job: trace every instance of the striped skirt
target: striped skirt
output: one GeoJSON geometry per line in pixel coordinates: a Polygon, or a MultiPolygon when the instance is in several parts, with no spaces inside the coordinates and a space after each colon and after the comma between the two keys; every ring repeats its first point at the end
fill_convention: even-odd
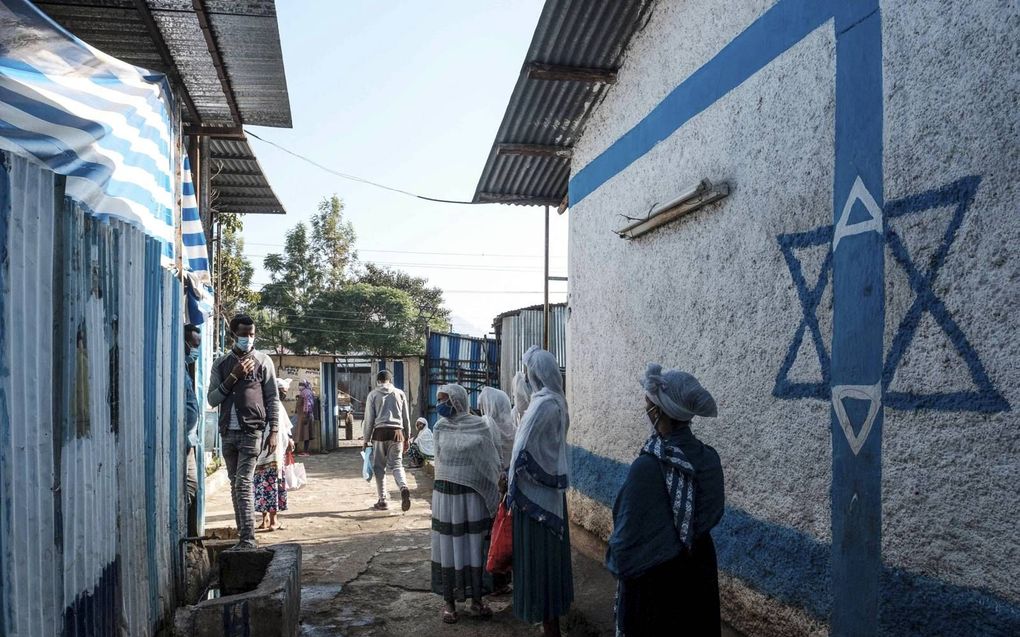
{"type": "Polygon", "coordinates": [[[484,501],[480,495],[469,487],[439,479],[434,485],[432,508],[431,565],[432,590],[449,602],[480,598],[492,591],[491,576],[485,572],[492,522],[484,501]]]}

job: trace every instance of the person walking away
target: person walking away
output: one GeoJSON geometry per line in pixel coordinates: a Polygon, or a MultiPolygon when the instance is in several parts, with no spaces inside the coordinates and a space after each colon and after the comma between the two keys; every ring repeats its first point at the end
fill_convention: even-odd
{"type": "Polygon", "coordinates": [[[649,363],[643,382],[646,412],[653,430],[630,469],[613,508],[614,527],[607,552],[607,567],[618,580],[617,617],[618,634],[634,637],[680,634],[701,636],[720,635],[720,608],[716,554],[710,531],[721,519],[724,507],[723,471],[717,451],[697,440],[690,426],[694,416],[715,417],[718,411],[712,395],[690,374],[674,369],[663,372],[660,365],[649,363]]]}
{"type": "Polygon", "coordinates": [[[254,531],[254,515],[253,478],[257,459],[262,449],[263,432],[268,429],[271,434],[266,442],[271,453],[275,452],[278,428],[278,397],[275,368],[270,356],[254,350],[256,328],[252,317],[237,314],[230,322],[230,330],[234,340],[233,348],[214,362],[211,372],[210,386],[207,399],[210,405],[219,407],[219,429],[222,441],[222,449],[231,486],[232,501],[239,538],[236,549],[257,549],[254,531]]]}
{"type": "Polygon", "coordinates": [[[527,374],[523,371],[519,371],[515,375],[512,382],[513,404],[513,413],[515,425],[519,426],[530,403],[530,398],[532,390],[527,378],[527,374]]]}
{"type": "Polygon", "coordinates": [[[489,424],[482,418],[471,414],[467,391],[460,385],[450,384],[439,387],[437,411],[441,417],[435,427],[435,479],[433,489],[431,549],[432,590],[443,597],[446,604],[441,619],[446,623],[458,622],[456,603],[471,599],[470,612],[474,617],[491,618],[492,612],[481,598],[492,590],[491,578],[485,571],[489,542],[489,534],[499,501],[498,481],[500,473],[499,457],[489,424]]]}
{"type": "Polygon", "coordinates": [[[283,473],[285,453],[293,451],[294,445],[291,435],[292,428],[283,405],[291,380],[277,379],[279,424],[275,451],[269,452],[268,438],[272,433],[267,429],[263,438],[263,449],[258,458],[254,478],[254,503],[255,511],[263,515],[257,529],[272,531],[284,528],[279,522],[279,513],[288,509],[288,492],[283,473]]]}
{"type": "Polygon", "coordinates": [[[297,426],[296,442],[304,444],[298,456],[309,456],[309,445],[314,436],[315,408],[315,398],[310,381],[302,380],[299,384],[299,390],[296,404],[297,426]]]}
{"type": "Polygon", "coordinates": [[[377,510],[388,510],[388,494],[385,481],[385,470],[391,472],[401,492],[401,509],[406,512],[411,507],[410,494],[406,481],[402,460],[403,453],[409,449],[410,429],[410,420],[408,403],[404,392],[392,385],[392,374],[387,370],[381,370],[377,375],[377,387],[371,392],[366,400],[366,409],[363,421],[364,447],[373,446],[373,472],[375,477],[379,501],[372,507],[377,510]]]}
{"type": "Polygon", "coordinates": [[[569,417],[558,363],[550,352],[533,346],[525,353],[523,360],[532,392],[529,406],[518,429],[513,449],[508,482],[507,504],[512,514],[513,536],[513,611],[518,618],[529,623],[543,622],[543,632],[546,637],[560,637],[560,617],[567,612],[573,600],[573,585],[566,494],[569,483],[568,449],[566,439],[569,426],[569,417]]]}
{"type": "Polygon", "coordinates": [[[202,416],[195,389],[196,366],[201,347],[201,330],[191,323],[184,326],[185,376],[186,455],[187,534],[191,537],[198,536],[197,510],[198,469],[195,450],[198,444],[198,420],[202,416]]]}
{"type": "Polygon", "coordinates": [[[491,387],[484,387],[481,392],[478,401],[479,408],[483,416],[490,427],[500,456],[501,466],[504,472],[508,471],[517,429],[512,412],[512,407],[509,398],[505,392],[491,387]]]}

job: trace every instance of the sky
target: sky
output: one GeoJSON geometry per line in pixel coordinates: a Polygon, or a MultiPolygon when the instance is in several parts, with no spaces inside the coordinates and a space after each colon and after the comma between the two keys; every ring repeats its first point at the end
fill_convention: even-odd
{"type": "MultiPolygon", "coordinates": [[[[276,3],[294,125],[292,129],[250,127],[256,134],[335,170],[424,195],[456,200],[470,200],[516,81],[543,4],[541,0],[447,0],[376,2],[365,0],[302,0],[276,3]]],[[[321,199],[337,193],[345,202],[345,213],[356,229],[359,259],[404,270],[442,288],[457,332],[479,336],[491,331],[496,314],[542,302],[544,213],[541,207],[490,205],[465,206],[427,202],[336,177],[257,139],[250,142],[287,215],[247,215],[244,219],[245,250],[256,269],[256,286],[270,280],[261,263],[264,255],[281,250],[286,230],[310,218],[321,199]]],[[[551,213],[551,275],[566,276],[567,216],[551,213]]],[[[566,300],[566,282],[551,282],[551,302],[566,300]]]]}

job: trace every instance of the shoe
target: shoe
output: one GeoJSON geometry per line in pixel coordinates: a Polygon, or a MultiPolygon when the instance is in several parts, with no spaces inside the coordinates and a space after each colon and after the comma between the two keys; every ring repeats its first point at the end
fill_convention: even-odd
{"type": "Polygon", "coordinates": [[[404,513],[410,509],[411,505],[410,493],[408,488],[401,489],[401,508],[404,513]]]}
{"type": "Polygon", "coordinates": [[[373,504],[373,509],[378,510],[388,510],[389,507],[387,502],[382,500],[379,500],[374,506],[373,504]]]}
{"type": "Polygon", "coordinates": [[[243,551],[256,550],[258,547],[257,543],[253,540],[241,540],[236,544],[228,550],[235,551],[243,551]]]}

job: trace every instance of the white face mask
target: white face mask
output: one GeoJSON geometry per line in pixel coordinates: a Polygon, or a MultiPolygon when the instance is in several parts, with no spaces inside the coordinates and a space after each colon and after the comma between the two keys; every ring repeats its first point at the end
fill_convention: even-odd
{"type": "Polygon", "coordinates": [[[254,336],[246,336],[242,337],[236,337],[235,341],[235,345],[237,349],[244,352],[249,352],[253,350],[254,344],[254,336]]]}

